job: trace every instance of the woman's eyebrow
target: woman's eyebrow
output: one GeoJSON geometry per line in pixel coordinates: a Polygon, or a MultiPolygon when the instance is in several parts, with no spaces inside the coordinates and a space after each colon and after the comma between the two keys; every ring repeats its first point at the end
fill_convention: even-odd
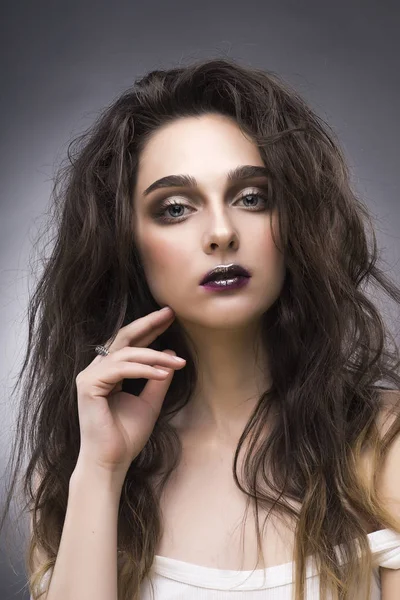
{"type": "MultiPolygon", "coordinates": [[[[187,175],[170,175],[157,180],[144,190],[143,195],[145,197],[149,195],[153,191],[160,188],[181,187],[196,188],[198,185],[197,181],[193,176],[187,175]]],[[[250,179],[260,177],[269,177],[269,174],[266,168],[262,166],[243,165],[230,170],[227,174],[227,180],[231,183],[240,181],[246,179],[250,179]]]]}

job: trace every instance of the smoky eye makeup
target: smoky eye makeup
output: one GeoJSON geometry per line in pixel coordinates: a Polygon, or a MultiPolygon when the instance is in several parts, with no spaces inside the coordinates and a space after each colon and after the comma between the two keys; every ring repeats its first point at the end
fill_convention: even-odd
{"type": "MultiPolygon", "coordinates": [[[[177,194],[173,195],[169,194],[165,197],[155,199],[152,205],[151,216],[155,221],[163,224],[172,223],[178,223],[185,220],[195,209],[192,204],[200,204],[191,200],[189,204],[186,196],[177,194]],[[171,209],[178,210],[180,214],[170,212],[171,209]]],[[[267,191],[260,189],[262,186],[256,187],[245,187],[240,193],[233,196],[232,205],[248,212],[256,212],[258,213],[267,211],[271,209],[271,203],[267,191]]]]}
{"type": "Polygon", "coordinates": [[[177,190],[176,192],[170,190],[168,191],[164,190],[154,196],[148,203],[148,209],[152,214],[156,211],[157,212],[161,207],[169,202],[175,203],[180,202],[186,203],[190,202],[192,205],[197,206],[200,204],[200,201],[192,191],[186,192],[186,193],[181,190],[177,190]]]}
{"type": "MultiPolygon", "coordinates": [[[[200,205],[202,201],[201,194],[197,194],[197,192],[191,189],[187,190],[183,190],[182,187],[174,191],[170,189],[159,190],[159,194],[155,193],[154,197],[148,201],[148,207],[151,211],[161,203],[164,201],[171,199],[178,201],[189,201],[195,205],[200,205]]],[[[254,184],[248,183],[246,186],[243,182],[240,184],[233,184],[228,191],[228,199],[231,200],[240,195],[244,192],[259,193],[266,195],[270,195],[270,185],[266,182],[254,184]]]]}

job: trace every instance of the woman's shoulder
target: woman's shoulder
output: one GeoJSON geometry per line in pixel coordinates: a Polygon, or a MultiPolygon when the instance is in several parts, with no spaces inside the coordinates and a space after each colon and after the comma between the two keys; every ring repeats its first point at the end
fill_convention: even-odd
{"type": "MultiPolygon", "coordinates": [[[[382,390],[380,392],[380,406],[376,418],[375,424],[378,431],[379,438],[382,440],[400,413],[400,390],[382,390]]],[[[393,484],[392,480],[394,475],[399,468],[400,454],[400,435],[396,440],[394,440],[384,460],[384,466],[379,475],[379,487],[378,492],[387,491],[393,484]]],[[[362,451],[360,456],[358,456],[358,466],[361,476],[368,488],[372,486],[375,473],[375,459],[373,446],[369,443],[362,451]]],[[[369,532],[375,530],[367,528],[369,532]]]]}
{"type": "MultiPolygon", "coordinates": [[[[400,502],[400,481],[398,475],[400,468],[400,431],[398,431],[391,442],[384,461],[382,471],[379,476],[380,484],[383,488],[379,491],[385,494],[394,495],[400,502]]],[[[382,394],[382,406],[377,421],[377,426],[380,438],[383,439],[389,431],[394,423],[400,418],[400,390],[384,390],[382,394]]]]}
{"type": "MultiPolygon", "coordinates": [[[[400,470],[400,432],[397,433],[391,443],[384,461],[383,467],[379,475],[379,487],[378,491],[384,503],[385,507],[396,519],[400,520],[400,480],[398,475],[400,470]]],[[[382,406],[378,418],[377,425],[381,439],[384,437],[399,416],[400,410],[400,390],[384,390],[381,395],[382,401],[382,406]]],[[[394,560],[396,556],[392,558],[392,562],[382,562],[380,568],[380,578],[382,597],[392,600],[399,597],[400,581],[400,557],[398,556],[400,548],[394,548],[392,552],[397,553],[397,562],[394,560]]]]}

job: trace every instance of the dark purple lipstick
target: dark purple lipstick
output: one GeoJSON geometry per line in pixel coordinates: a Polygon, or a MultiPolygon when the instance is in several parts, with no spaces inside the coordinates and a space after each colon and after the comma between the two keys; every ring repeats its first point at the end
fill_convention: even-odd
{"type": "Polygon", "coordinates": [[[251,276],[250,272],[242,266],[234,264],[227,265],[218,265],[207,273],[199,283],[204,287],[211,290],[216,291],[232,290],[240,288],[247,284],[251,276]]]}

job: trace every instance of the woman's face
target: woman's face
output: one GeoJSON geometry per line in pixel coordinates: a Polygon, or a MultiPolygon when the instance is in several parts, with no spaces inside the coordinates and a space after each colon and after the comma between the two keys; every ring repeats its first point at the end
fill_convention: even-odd
{"type": "Polygon", "coordinates": [[[228,172],[244,165],[264,167],[258,148],[246,138],[235,122],[224,116],[210,114],[199,117],[181,118],[160,128],[148,142],[140,157],[137,181],[134,196],[134,232],[149,287],[159,306],[170,305],[180,320],[219,329],[241,327],[258,318],[270,307],[280,294],[285,276],[284,257],[275,246],[272,237],[271,226],[276,227],[276,214],[271,212],[266,185],[268,179],[264,176],[230,183],[227,179],[228,172]],[[241,265],[251,272],[252,276],[244,288],[228,292],[210,292],[199,284],[205,273],[217,265],[235,263],[241,265]],[[146,195],[145,190],[158,179],[182,173],[196,179],[197,187],[172,187],[155,189],[146,195]],[[165,222],[160,214],[167,199],[180,206],[164,206],[165,222]]]}

